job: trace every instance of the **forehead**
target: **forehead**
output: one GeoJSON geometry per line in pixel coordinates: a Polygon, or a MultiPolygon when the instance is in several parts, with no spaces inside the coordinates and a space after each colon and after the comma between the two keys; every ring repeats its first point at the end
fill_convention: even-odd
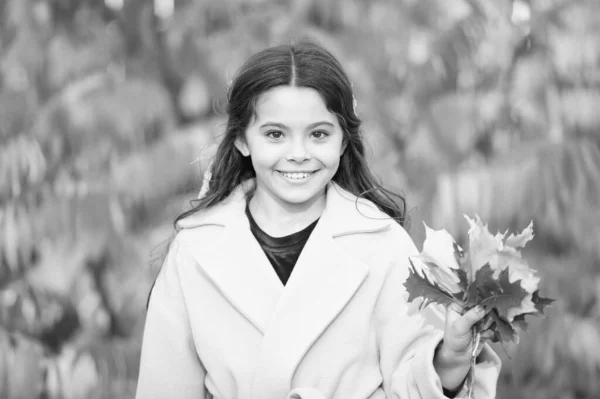
{"type": "Polygon", "coordinates": [[[319,92],[315,89],[303,87],[282,86],[278,86],[262,94],[258,99],[256,105],[256,112],[257,122],[271,121],[275,121],[287,124],[309,124],[317,120],[321,120],[328,121],[337,125],[337,119],[335,115],[328,110],[324,101],[319,92]]]}

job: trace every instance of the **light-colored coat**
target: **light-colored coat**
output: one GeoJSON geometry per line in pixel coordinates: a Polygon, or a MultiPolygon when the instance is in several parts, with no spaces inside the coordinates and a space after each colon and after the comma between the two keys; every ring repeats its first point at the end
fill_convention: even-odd
{"type": "MultiPolygon", "coordinates": [[[[442,338],[443,316],[433,311],[418,312],[413,304],[407,304],[403,284],[408,274],[408,257],[418,252],[405,230],[365,199],[358,199],[332,182],[328,185],[325,209],[300,256],[288,283],[284,287],[252,233],[245,212],[245,193],[251,183],[241,185],[224,203],[184,219],[165,260],[152,293],[145,326],[136,399],[205,399],[274,399],[301,398],[380,399],[384,398],[427,399],[444,398],[440,380],[433,367],[434,350],[442,338]]],[[[494,398],[501,361],[487,346],[477,360],[475,399],[494,398]]]]}

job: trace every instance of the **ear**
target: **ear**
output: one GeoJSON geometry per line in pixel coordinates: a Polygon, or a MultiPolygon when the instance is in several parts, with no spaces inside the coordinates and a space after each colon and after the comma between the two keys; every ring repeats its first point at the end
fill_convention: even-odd
{"type": "Polygon", "coordinates": [[[249,157],[250,153],[249,149],[245,140],[241,138],[237,138],[234,143],[234,144],[237,149],[244,157],[249,157]]]}
{"type": "Polygon", "coordinates": [[[347,139],[346,141],[345,139],[342,144],[341,150],[340,153],[340,158],[343,155],[347,147],[348,143],[347,139]]]}

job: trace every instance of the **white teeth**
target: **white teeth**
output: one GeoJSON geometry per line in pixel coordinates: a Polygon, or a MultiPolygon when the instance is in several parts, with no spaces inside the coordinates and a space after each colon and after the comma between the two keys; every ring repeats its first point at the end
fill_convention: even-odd
{"type": "Polygon", "coordinates": [[[288,178],[295,179],[303,179],[311,175],[311,173],[288,173],[280,172],[282,175],[288,178]]]}

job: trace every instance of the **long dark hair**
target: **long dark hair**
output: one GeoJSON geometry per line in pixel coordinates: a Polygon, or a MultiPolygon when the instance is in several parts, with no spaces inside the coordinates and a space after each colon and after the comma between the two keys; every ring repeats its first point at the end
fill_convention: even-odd
{"type": "Polygon", "coordinates": [[[332,180],[342,187],[357,196],[365,198],[373,202],[378,208],[403,226],[406,222],[406,204],[404,198],[387,190],[375,179],[366,162],[362,132],[360,131],[361,121],[354,111],[354,99],[351,83],[339,62],[330,52],[318,44],[308,41],[275,46],[258,52],[248,59],[241,68],[229,88],[226,109],[228,118],[224,136],[216,152],[211,170],[212,174],[205,197],[192,201],[193,208],[176,217],[174,224],[177,230],[177,222],[186,217],[220,202],[229,196],[240,183],[255,175],[250,159],[243,156],[234,145],[237,138],[244,139],[245,131],[255,113],[255,102],[261,94],[273,88],[283,85],[312,88],[320,93],[329,111],[335,114],[344,133],[344,140],[347,146],[340,160],[340,165],[332,180]],[[399,205],[393,198],[399,199],[399,205]]]}
{"type": "Polygon", "coordinates": [[[203,197],[192,201],[192,208],[178,216],[174,222],[175,230],[179,230],[178,222],[195,213],[219,203],[228,197],[239,184],[255,175],[251,160],[240,153],[235,146],[236,139],[244,139],[245,130],[255,115],[255,104],[260,95],[273,88],[283,85],[312,88],[320,93],[328,110],[336,115],[344,134],[344,140],[347,146],[340,160],[340,165],[332,180],[354,195],[370,200],[383,212],[402,226],[406,224],[406,203],[403,197],[383,188],[369,169],[366,160],[360,120],[354,110],[354,99],[351,82],[337,59],[327,50],[314,42],[302,41],[293,43],[271,47],[254,54],[243,65],[231,84],[228,91],[226,112],[228,117],[224,135],[215,154],[211,169],[212,176],[208,183],[208,189],[203,197]],[[394,201],[395,196],[399,203],[394,201]]]}

